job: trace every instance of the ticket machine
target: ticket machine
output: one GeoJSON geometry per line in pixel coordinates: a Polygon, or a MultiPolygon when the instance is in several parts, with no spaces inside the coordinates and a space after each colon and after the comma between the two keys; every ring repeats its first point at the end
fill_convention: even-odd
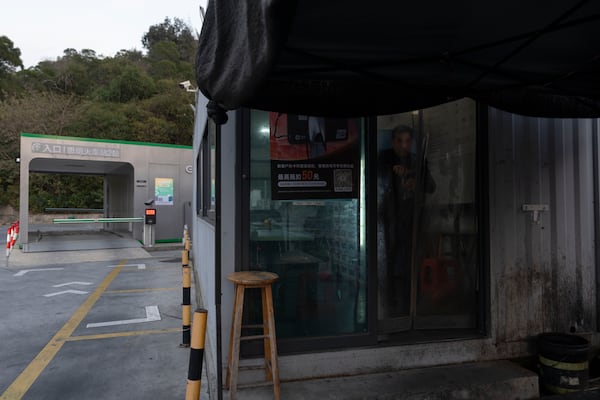
{"type": "Polygon", "coordinates": [[[143,241],[144,246],[149,247],[153,247],[155,243],[155,234],[156,216],[157,218],[156,212],[156,208],[146,208],[145,211],[143,241]]]}

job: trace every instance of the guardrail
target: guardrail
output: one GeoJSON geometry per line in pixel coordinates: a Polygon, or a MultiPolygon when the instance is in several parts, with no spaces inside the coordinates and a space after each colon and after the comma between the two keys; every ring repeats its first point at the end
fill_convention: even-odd
{"type": "Polygon", "coordinates": [[[104,218],[57,218],[53,219],[53,224],[69,224],[92,223],[127,223],[134,222],[132,223],[140,222],[144,222],[144,217],[118,217],[110,218],[106,217],[104,218]]]}

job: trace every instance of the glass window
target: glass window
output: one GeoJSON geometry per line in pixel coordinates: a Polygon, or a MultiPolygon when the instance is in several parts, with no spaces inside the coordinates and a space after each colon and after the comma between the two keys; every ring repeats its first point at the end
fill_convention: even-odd
{"type": "Polygon", "coordinates": [[[195,198],[196,202],[196,212],[197,216],[203,216],[203,198],[202,193],[203,185],[203,181],[202,179],[203,175],[202,160],[203,162],[202,151],[202,144],[201,146],[198,155],[196,159],[196,194],[195,198]]]}
{"type": "Polygon", "coordinates": [[[216,143],[216,124],[211,121],[208,124],[208,132],[207,155],[208,160],[206,169],[208,174],[207,178],[206,195],[208,196],[207,201],[207,214],[210,218],[214,218],[215,206],[215,195],[216,159],[215,155],[216,143]]]}
{"type": "MultiPolygon", "coordinates": [[[[344,120],[295,116],[252,110],[250,138],[249,231],[249,268],[276,272],[280,277],[273,289],[278,339],[360,333],[367,331],[365,236],[364,144],[363,121],[358,119],[344,120]]],[[[250,309],[248,319],[257,318],[259,311],[249,301],[244,309],[250,309]]]]}
{"type": "Polygon", "coordinates": [[[209,120],[207,123],[207,128],[204,132],[197,161],[197,213],[202,216],[213,222],[215,218],[215,155],[215,143],[216,126],[214,122],[209,120]]]}
{"type": "Polygon", "coordinates": [[[476,196],[476,104],[470,100],[462,100],[420,111],[378,117],[378,153],[377,157],[378,179],[378,314],[380,333],[390,333],[410,329],[475,328],[478,303],[479,258],[478,253],[478,200],[476,196]]]}

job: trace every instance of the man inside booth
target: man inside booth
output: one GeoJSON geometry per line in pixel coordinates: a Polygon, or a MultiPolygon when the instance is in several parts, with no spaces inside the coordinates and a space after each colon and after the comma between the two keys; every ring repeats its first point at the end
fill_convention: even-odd
{"type": "Polygon", "coordinates": [[[413,151],[414,133],[413,129],[405,125],[398,125],[392,130],[391,148],[381,151],[378,157],[378,173],[383,196],[379,207],[380,219],[384,225],[383,229],[384,233],[387,276],[387,294],[389,310],[394,315],[408,315],[410,306],[411,270],[411,262],[413,239],[413,225],[417,189],[427,194],[435,191],[436,185],[425,162],[420,162],[417,154],[413,151]]]}

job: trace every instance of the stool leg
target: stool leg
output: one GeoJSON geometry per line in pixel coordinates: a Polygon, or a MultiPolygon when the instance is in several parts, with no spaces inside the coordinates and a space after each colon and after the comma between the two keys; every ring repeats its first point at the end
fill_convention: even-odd
{"type": "Polygon", "coordinates": [[[244,287],[236,284],[234,305],[232,321],[232,327],[230,341],[229,358],[226,385],[229,389],[230,395],[230,400],[234,400],[236,396],[239,361],[240,345],[240,341],[242,321],[244,298],[244,287]]]}
{"type": "MultiPolygon", "coordinates": [[[[269,285],[264,288],[264,294],[263,301],[266,305],[267,323],[269,335],[269,352],[271,367],[274,395],[274,400],[280,400],[280,385],[278,365],[278,361],[275,326],[274,315],[274,311],[271,285],[269,285]]],[[[264,322],[264,315],[263,320],[264,322]]]]}
{"type": "Polygon", "coordinates": [[[234,287],[234,293],[233,300],[234,300],[231,319],[231,324],[229,340],[228,360],[227,367],[226,379],[224,387],[226,389],[230,389],[230,377],[231,373],[230,366],[232,358],[233,347],[235,330],[234,330],[236,314],[237,304],[237,284],[234,287]]]}
{"type": "Polygon", "coordinates": [[[269,314],[267,303],[267,291],[266,287],[261,287],[262,316],[263,329],[264,341],[264,355],[265,369],[266,381],[273,382],[272,370],[271,355],[271,338],[269,322],[269,314]]]}

